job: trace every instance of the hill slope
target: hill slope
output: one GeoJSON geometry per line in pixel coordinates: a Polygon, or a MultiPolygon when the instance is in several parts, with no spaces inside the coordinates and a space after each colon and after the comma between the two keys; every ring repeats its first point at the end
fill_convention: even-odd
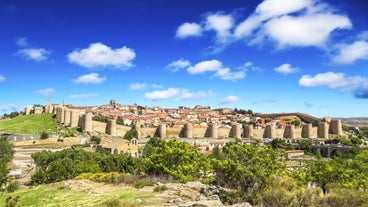
{"type": "Polygon", "coordinates": [[[29,115],[25,115],[13,118],[14,119],[2,120],[0,122],[0,132],[4,132],[20,134],[39,134],[43,131],[47,131],[51,133],[56,132],[58,124],[56,120],[54,119],[52,114],[33,114],[29,115]]]}

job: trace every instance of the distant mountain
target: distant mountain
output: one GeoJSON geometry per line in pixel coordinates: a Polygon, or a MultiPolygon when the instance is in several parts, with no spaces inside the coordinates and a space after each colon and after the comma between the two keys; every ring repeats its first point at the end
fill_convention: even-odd
{"type": "Polygon", "coordinates": [[[368,117],[353,117],[349,118],[337,118],[335,119],[340,119],[342,120],[342,124],[344,125],[355,126],[368,126],[368,117]]]}

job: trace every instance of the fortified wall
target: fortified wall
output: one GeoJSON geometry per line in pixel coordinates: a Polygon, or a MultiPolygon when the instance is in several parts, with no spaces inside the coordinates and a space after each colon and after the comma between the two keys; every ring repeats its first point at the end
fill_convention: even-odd
{"type": "MultiPolygon", "coordinates": [[[[156,128],[150,128],[142,127],[138,124],[134,126],[138,133],[138,138],[147,137],[174,138],[178,137],[193,138],[227,138],[231,137],[246,138],[328,138],[329,134],[343,135],[341,120],[331,120],[329,123],[325,121],[321,121],[315,126],[311,123],[302,125],[301,127],[296,127],[293,125],[288,125],[283,128],[278,128],[273,124],[267,124],[265,128],[254,128],[253,125],[242,125],[238,123],[233,123],[231,126],[227,125],[220,125],[216,123],[212,123],[207,126],[199,126],[190,124],[186,124],[183,126],[177,126],[169,127],[165,124],[161,124],[156,128]]],[[[76,109],[70,109],[60,105],[55,107],[52,111],[56,116],[57,120],[65,125],[73,127],[80,126],[83,132],[94,133],[105,133],[114,136],[124,136],[132,127],[117,125],[115,118],[109,119],[107,123],[103,123],[92,120],[92,114],[76,109]]]]}

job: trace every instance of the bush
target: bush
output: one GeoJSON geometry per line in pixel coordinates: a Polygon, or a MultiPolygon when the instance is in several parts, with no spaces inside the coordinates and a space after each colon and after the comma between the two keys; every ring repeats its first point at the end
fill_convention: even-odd
{"type": "Polygon", "coordinates": [[[6,198],[6,207],[15,207],[18,202],[20,198],[20,196],[17,196],[13,198],[14,197],[10,196],[6,198]]]}
{"type": "Polygon", "coordinates": [[[146,178],[142,179],[140,179],[134,182],[133,185],[135,188],[140,189],[146,186],[153,186],[155,183],[152,179],[146,178]]]}
{"type": "Polygon", "coordinates": [[[49,138],[49,134],[45,131],[42,131],[40,135],[40,139],[45,139],[49,138]]]}
{"type": "Polygon", "coordinates": [[[162,192],[168,190],[167,186],[165,185],[159,185],[154,188],[154,192],[162,192]]]}
{"type": "Polygon", "coordinates": [[[98,205],[94,206],[97,207],[121,207],[125,206],[119,198],[111,198],[107,200],[98,205]]]}
{"type": "Polygon", "coordinates": [[[90,140],[90,141],[95,143],[96,144],[100,144],[101,140],[101,138],[97,136],[92,136],[90,140]]]}
{"type": "Polygon", "coordinates": [[[20,186],[19,182],[14,180],[14,181],[9,182],[8,186],[6,187],[6,191],[9,192],[14,192],[20,188],[20,186]]]}

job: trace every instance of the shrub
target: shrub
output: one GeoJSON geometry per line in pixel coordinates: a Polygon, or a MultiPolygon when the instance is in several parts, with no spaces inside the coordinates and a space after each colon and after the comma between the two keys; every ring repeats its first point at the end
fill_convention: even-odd
{"type": "Polygon", "coordinates": [[[20,185],[18,181],[12,180],[14,181],[9,182],[8,186],[6,187],[6,191],[9,192],[14,192],[20,188],[20,185]]]}
{"type": "Polygon", "coordinates": [[[167,186],[165,185],[159,185],[154,188],[154,192],[162,192],[168,190],[167,186]]]}
{"type": "Polygon", "coordinates": [[[140,179],[134,182],[133,185],[135,188],[140,189],[146,186],[152,186],[156,183],[151,179],[147,178],[142,178],[144,179],[140,179]]]}
{"type": "Polygon", "coordinates": [[[49,138],[49,134],[45,131],[42,131],[40,135],[40,139],[45,139],[49,138]]]}
{"type": "Polygon", "coordinates": [[[14,197],[10,196],[6,198],[6,207],[15,207],[18,202],[20,198],[20,196],[17,196],[13,198],[14,197]]]}
{"type": "Polygon", "coordinates": [[[125,206],[119,198],[111,198],[107,200],[96,206],[94,207],[121,207],[125,206]]]}
{"type": "Polygon", "coordinates": [[[90,139],[90,141],[95,143],[96,144],[100,144],[101,140],[101,138],[97,136],[92,136],[90,139]]]}

